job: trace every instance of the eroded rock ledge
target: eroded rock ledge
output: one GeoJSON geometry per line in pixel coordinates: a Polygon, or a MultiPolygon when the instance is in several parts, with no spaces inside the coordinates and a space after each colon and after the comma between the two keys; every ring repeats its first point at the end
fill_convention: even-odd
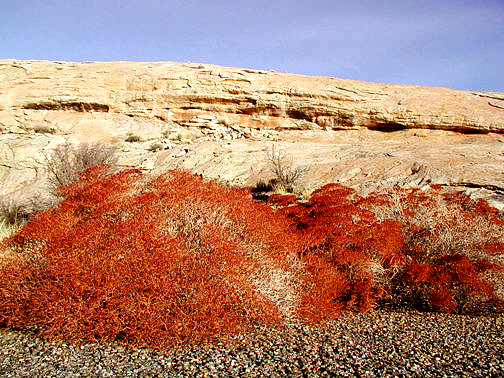
{"type": "Polygon", "coordinates": [[[101,141],[118,146],[122,167],[138,166],[147,170],[179,166],[236,184],[251,185],[270,175],[265,155],[273,146],[291,156],[294,164],[309,167],[302,183],[309,188],[336,181],[365,191],[396,186],[425,185],[432,182],[486,193],[488,198],[501,197],[504,184],[504,93],[462,91],[435,87],[399,86],[323,77],[318,77],[186,63],[92,62],[88,63],[0,60],[0,196],[39,190],[43,177],[43,156],[58,144],[68,141],[73,143],[101,141]]]}
{"type": "MultiPolygon", "coordinates": [[[[202,114],[212,114],[220,120],[229,122],[243,128],[318,129],[350,129],[365,128],[381,130],[395,130],[407,128],[437,129],[468,132],[504,132],[504,93],[471,92],[429,87],[388,85],[324,77],[316,77],[205,65],[177,63],[98,62],[82,63],[0,60],[0,110],[15,118],[23,118],[27,110],[50,111],[100,112],[124,115],[132,117],[139,116],[175,122],[183,122],[202,114]]],[[[11,125],[6,119],[6,115],[2,113],[0,120],[4,127],[11,125]]]]}

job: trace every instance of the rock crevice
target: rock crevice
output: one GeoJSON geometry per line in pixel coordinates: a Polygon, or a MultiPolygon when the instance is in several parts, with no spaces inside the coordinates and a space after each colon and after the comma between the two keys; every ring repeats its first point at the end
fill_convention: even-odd
{"type": "Polygon", "coordinates": [[[64,111],[87,112],[108,112],[110,108],[108,105],[91,102],[71,101],[47,101],[49,102],[29,103],[24,105],[21,109],[38,110],[49,110],[64,111]]]}

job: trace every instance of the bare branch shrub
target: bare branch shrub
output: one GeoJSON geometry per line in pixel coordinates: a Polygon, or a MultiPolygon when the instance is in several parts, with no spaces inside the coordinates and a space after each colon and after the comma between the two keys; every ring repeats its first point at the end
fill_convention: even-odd
{"type": "Polygon", "coordinates": [[[271,165],[271,169],[275,176],[272,183],[275,190],[280,191],[285,191],[291,193],[294,191],[296,184],[303,175],[308,171],[308,167],[304,167],[294,166],[293,159],[284,152],[275,150],[274,146],[272,146],[271,150],[267,155],[267,159],[271,165]]]}
{"type": "Polygon", "coordinates": [[[49,175],[49,181],[50,185],[53,190],[59,187],[67,185],[78,179],[78,173],[95,166],[105,164],[113,168],[116,166],[117,159],[115,148],[98,142],[92,144],[84,143],[76,146],[68,142],[56,147],[50,156],[46,156],[46,168],[49,175]]]}

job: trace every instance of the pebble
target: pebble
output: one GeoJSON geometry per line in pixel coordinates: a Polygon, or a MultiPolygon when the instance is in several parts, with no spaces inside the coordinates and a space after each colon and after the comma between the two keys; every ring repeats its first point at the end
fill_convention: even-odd
{"type": "Polygon", "coordinates": [[[245,376],[249,377],[268,376],[314,376],[370,377],[405,376],[421,377],[486,376],[504,376],[504,316],[486,317],[452,315],[429,313],[372,311],[364,314],[350,313],[341,318],[316,326],[300,325],[278,330],[259,329],[253,334],[238,335],[214,344],[184,347],[165,351],[129,348],[115,344],[96,344],[74,345],[62,342],[47,341],[24,332],[0,329],[0,377],[34,376],[57,377],[136,377],[140,376],[173,377],[197,376],[202,377],[245,376]]]}

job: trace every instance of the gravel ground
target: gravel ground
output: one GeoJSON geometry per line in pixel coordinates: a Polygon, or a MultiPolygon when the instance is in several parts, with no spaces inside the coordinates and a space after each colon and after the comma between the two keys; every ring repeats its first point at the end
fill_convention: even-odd
{"type": "Polygon", "coordinates": [[[0,376],[12,377],[25,376],[63,377],[94,376],[266,376],[436,376],[504,376],[504,317],[474,317],[439,314],[398,313],[376,311],[363,314],[353,314],[317,327],[300,326],[279,332],[264,332],[251,336],[240,336],[231,342],[162,352],[145,349],[134,350],[115,345],[88,344],[80,346],[45,341],[23,333],[5,330],[0,330],[0,376]]]}

